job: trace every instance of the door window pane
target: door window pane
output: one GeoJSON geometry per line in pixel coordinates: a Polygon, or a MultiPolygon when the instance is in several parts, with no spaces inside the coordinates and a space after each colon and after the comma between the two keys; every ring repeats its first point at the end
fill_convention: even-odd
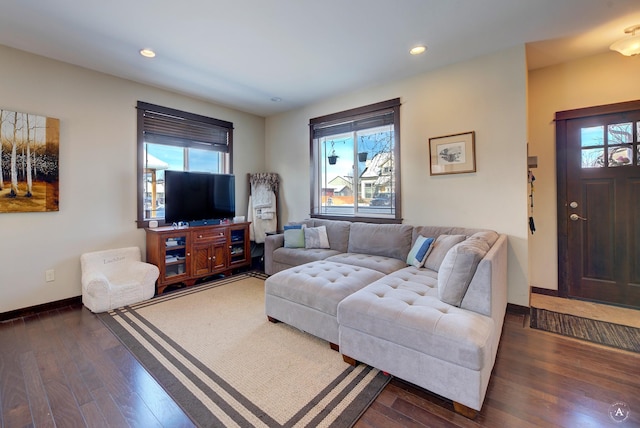
{"type": "Polygon", "coordinates": [[[632,163],[632,147],[611,147],[608,149],[609,157],[609,166],[614,167],[618,166],[631,165],[632,163]]]}
{"type": "Polygon", "coordinates": [[[608,125],[608,134],[607,138],[608,142],[608,145],[625,144],[631,144],[633,141],[632,123],[631,122],[627,123],[612,124],[608,125]]]}
{"type": "Polygon", "coordinates": [[[581,128],[581,147],[604,146],[604,126],[596,126],[594,127],[581,128]]]}
{"type": "Polygon", "coordinates": [[[604,149],[582,149],[582,155],[581,164],[582,168],[597,168],[604,167],[604,149]]]}

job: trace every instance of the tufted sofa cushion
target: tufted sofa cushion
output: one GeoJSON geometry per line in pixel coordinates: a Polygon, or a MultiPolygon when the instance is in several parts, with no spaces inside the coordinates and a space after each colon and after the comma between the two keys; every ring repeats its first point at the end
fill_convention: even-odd
{"type": "Polygon", "coordinates": [[[342,300],[338,306],[338,325],[352,328],[365,333],[472,370],[480,370],[490,364],[493,352],[492,337],[495,322],[489,317],[473,312],[454,307],[439,300],[437,293],[437,280],[433,272],[413,267],[407,267],[384,277],[342,300]]]}
{"type": "Polygon", "coordinates": [[[338,303],[345,297],[355,292],[371,282],[383,277],[382,273],[361,267],[325,261],[316,261],[282,271],[268,278],[265,282],[265,293],[271,295],[309,307],[336,317],[338,303]]]}
{"type": "Polygon", "coordinates": [[[358,253],[341,253],[329,257],[325,260],[335,262],[349,264],[375,270],[387,274],[406,267],[406,262],[398,259],[388,257],[358,253]]]}

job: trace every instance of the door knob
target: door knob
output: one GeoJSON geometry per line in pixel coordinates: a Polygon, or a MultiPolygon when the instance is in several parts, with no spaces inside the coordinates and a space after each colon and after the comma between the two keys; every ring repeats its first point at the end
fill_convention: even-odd
{"type": "Polygon", "coordinates": [[[570,219],[573,221],[581,220],[586,221],[587,219],[578,215],[574,213],[570,215],[570,219]]]}

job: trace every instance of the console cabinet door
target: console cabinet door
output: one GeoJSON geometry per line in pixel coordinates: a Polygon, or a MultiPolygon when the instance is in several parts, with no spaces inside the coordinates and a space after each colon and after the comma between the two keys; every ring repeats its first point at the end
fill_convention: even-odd
{"type": "Polygon", "coordinates": [[[203,245],[201,244],[193,247],[193,254],[192,258],[193,262],[193,275],[197,276],[209,274],[212,270],[212,263],[213,253],[211,245],[203,245]]]}
{"type": "Polygon", "coordinates": [[[221,226],[204,229],[194,229],[192,238],[193,244],[193,276],[202,276],[224,271],[227,269],[227,264],[226,249],[228,238],[228,226],[221,226]]]}
{"type": "Polygon", "coordinates": [[[164,284],[176,282],[188,278],[191,274],[189,262],[190,253],[189,250],[189,234],[184,232],[174,232],[176,233],[162,234],[157,241],[158,261],[158,266],[160,270],[159,283],[164,284]]]}
{"type": "Polygon", "coordinates": [[[212,263],[212,270],[214,273],[226,270],[228,265],[227,260],[226,242],[223,244],[219,244],[212,247],[213,258],[212,263]]]}
{"type": "Polygon", "coordinates": [[[204,244],[194,245],[193,250],[193,276],[203,276],[220,272],[227,270],[226,251],[226,243],[214,243],[212,244],[204,244]]]}
{"type": "Polygon", "coordinates": [[[250,262],[250,248],[248,224],[243,225],[231,226],[229,229],[229,255],[228,264],[230,268],[240,265],[245,265],[250,262]]]}

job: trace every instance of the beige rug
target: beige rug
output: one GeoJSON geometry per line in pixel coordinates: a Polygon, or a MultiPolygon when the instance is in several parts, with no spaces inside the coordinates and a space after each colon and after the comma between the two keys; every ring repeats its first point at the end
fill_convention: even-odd
{"type": "Polygon", "coordinates": [[[353,425],[390,379],[377,370],[361,364],[354,368],[343,362],[340,354],[330,349],[327,342],[281,323],[275,324],[268,322],[264,313],[264,275],[250,273],[239,275],[154,298],[146,302],[106,313],[99,316],[168,392],[198,426],[282,427],[305,426],[347,427],[353,425]]]}

